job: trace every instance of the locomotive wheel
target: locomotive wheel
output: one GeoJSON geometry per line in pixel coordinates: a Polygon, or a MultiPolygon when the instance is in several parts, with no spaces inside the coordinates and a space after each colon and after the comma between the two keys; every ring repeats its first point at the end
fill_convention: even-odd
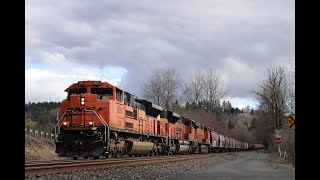
{"type": "Polygon", "coordinates": [[[77,157],[73,157],[74,160],[77,160],[79,158],[77,157]]]}
{"type": "Polygon", "coordinates": [[[94,159],[100,159],[100,157],[98,156],[94,156],[94,159]]]}
{"type": "Polygon", "coordinates": [[[110,151],[108,154],[107,152],[106,158],[111,158],[112,157],[112,153],[110,151]]]}
{"type": "Polygon", "coordinates": [[[119,151],[116,151],[114,154],[115,159],[116,158],[119,158],[119,151]]]}

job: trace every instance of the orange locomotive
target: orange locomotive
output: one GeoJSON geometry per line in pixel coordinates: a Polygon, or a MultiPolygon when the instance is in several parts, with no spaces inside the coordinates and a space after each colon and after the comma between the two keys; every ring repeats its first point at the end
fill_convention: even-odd
{"type": "MultiPolygon", "coordinates": [[[[242,148],[237,144],[232,146],[230,142],[240,142],[232,138],[228,138],[229,146],[225,145],[225,136],[215,131],[210,128],[191,119],[165,109],[146,100],[140,99],[133,95],[121,89],[106,82],[89,81],[80,81],[71,85],[65,91],[68,97],[61,104],[60,119],[56,125],[55,129],[56,139],[56,152],[59,156],[66,157],[72,157],[76,159],[80,157],[86,158],[90,157],[99,158],[100,156],[113,157],[118,157],[124,154],[131,156],[148,155],[165,155],[195,153],[209,153],[215,151],[222,151],[242,148]]],[[[244,147],[243,149],[249,149],[244,147]]]]}

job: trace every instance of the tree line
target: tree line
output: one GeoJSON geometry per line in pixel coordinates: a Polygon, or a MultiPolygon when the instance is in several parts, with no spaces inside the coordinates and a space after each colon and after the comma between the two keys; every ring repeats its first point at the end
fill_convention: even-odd
{"type": "Polygon", "coordinates": [[[56,122],[57,114],[60,110],[60,102],[36,102],[38,103],[32,102],[28,102],[30,103],[25,104],[25,126],[26,128],[37,129],[48,132],[53,132],[55,123],[56,122]]]}

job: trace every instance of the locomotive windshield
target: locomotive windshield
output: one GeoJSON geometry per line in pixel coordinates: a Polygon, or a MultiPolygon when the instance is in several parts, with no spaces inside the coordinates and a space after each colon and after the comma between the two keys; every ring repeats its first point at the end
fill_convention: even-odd
{"type": "Polygon", "coordinates": [[[91,88],[91,93],[93,94],[97,94],[103,96],[112,96],[113,92],[113,89],[111,88],[91,88]]]}
{"type": "Polygon", "coordinates": [[[76,94],[83,94],[87,93],[87,89],[85,88],[77,88],[75,89],[70,89],[69,91],[69,95],[76,94]]]}
{"type": "Polygon", "coordinates": [[[73,89],[69,89],[69,90],[68,94],[67,99],[70,99],[70,95],[77,94],[86,94],[87,93],[87,89],[85,88],[77,88],[73,89]]]}

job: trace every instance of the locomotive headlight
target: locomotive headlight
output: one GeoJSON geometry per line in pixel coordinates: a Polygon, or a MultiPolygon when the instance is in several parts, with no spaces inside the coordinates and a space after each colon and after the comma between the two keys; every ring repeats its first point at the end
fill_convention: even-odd
{"type": "Polygon", "coordinates": [[[67,122],[66,121],[62,123],[64,124],[62,125],[67,126],[67,122]]]}
{"type": "Polygon", "coordinates": [[[85,97],[81,97],[80,100],[80,104],[83,105],[85,104],[85,97]]]}
{"type": "Polygon", "coordinates": [[[89,121],[89,125],[92,126],[93,125],[93,121],[89,121]]]}

